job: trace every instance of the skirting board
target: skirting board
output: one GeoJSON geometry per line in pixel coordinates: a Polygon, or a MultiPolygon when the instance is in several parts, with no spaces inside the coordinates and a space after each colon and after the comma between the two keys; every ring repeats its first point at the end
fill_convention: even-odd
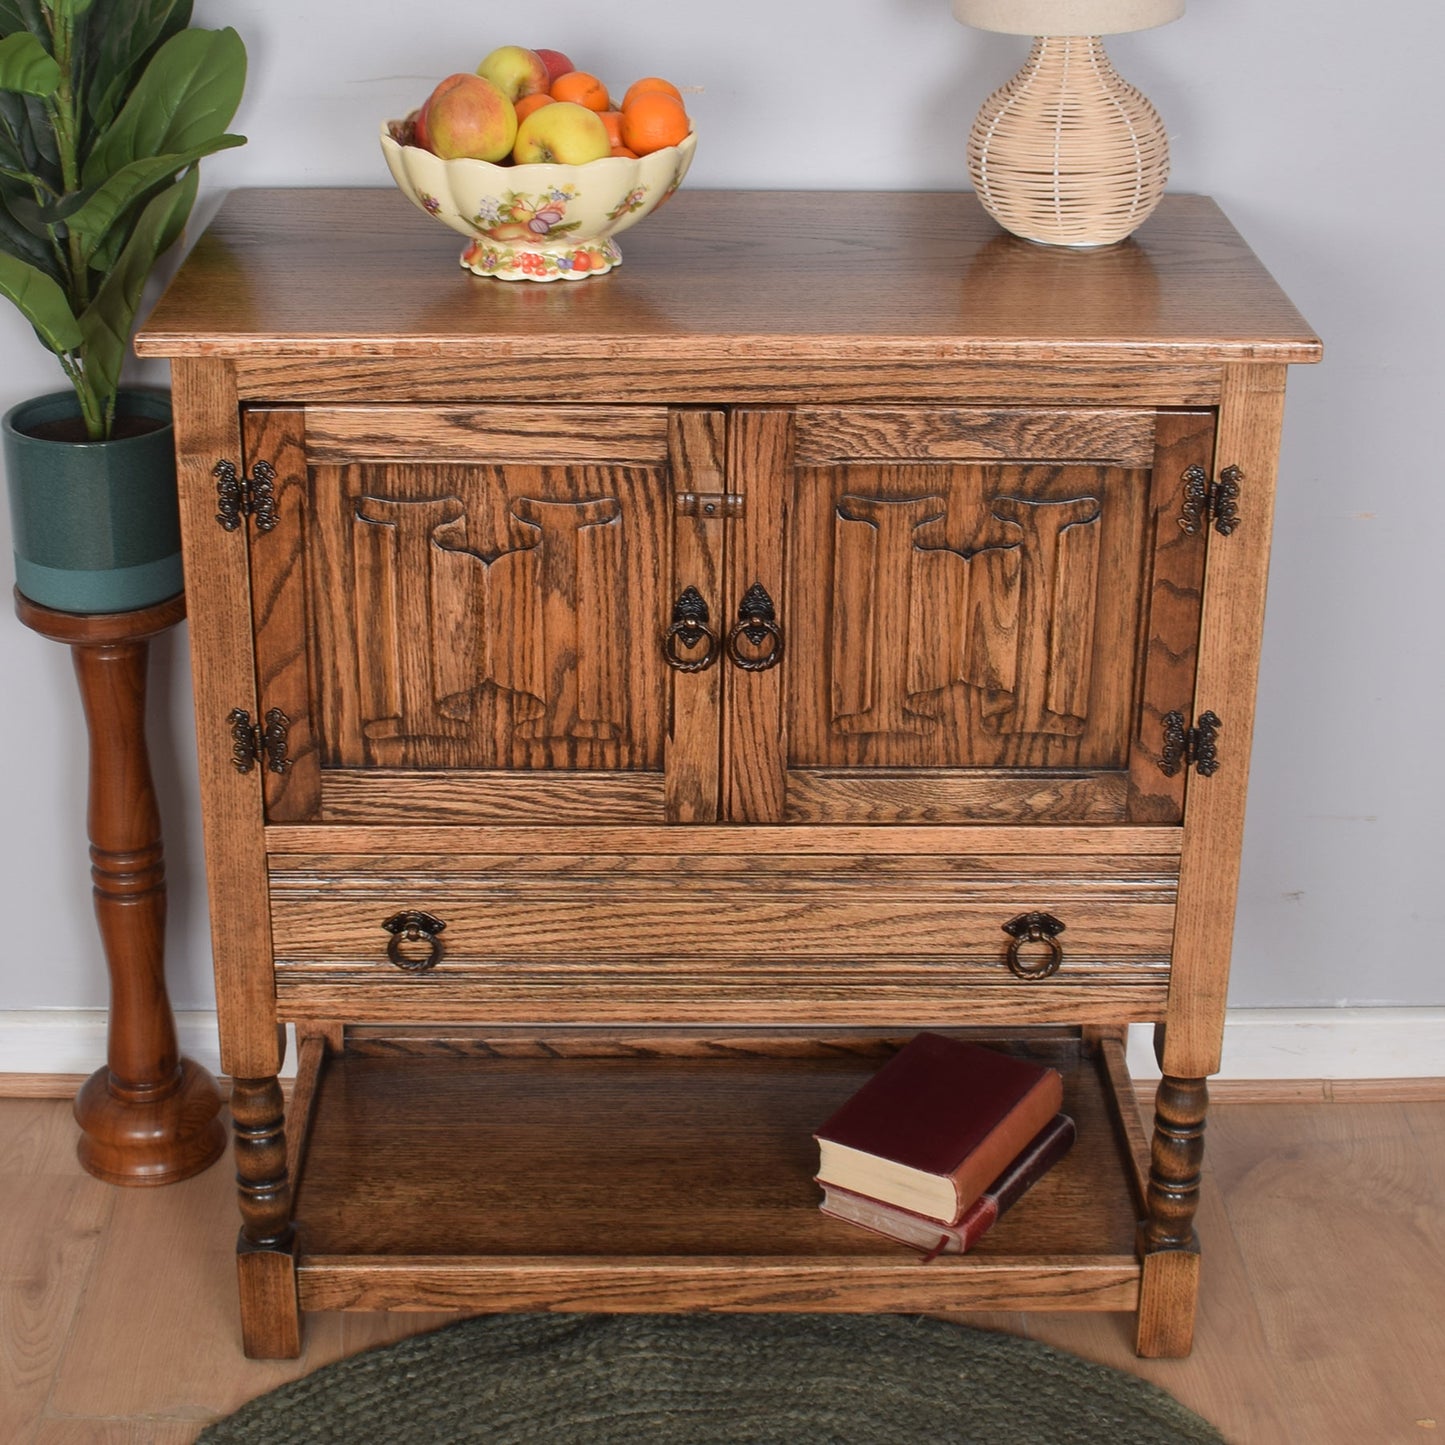
{"type": "MultiPolygon", "coordinates": [[[[1220,1080],[1356,1079],[1437,1078],[1445,1073],[1445,1008],[1232,1009],[1227,1016],[1220,1080]]],[[[102,1010],[0,1010],[0,1095],[5,1094],[4,1075],[87,1075],[102,1064],[106,1055],[106,1013],[102,1010]]],[[[216,1017],[214,1011],[183,1011],[176,1014],[180,1051],[214,1072],[220,1072],[216,1017]]],[[[1153,1054],[1151,1025],[1130,1029],[1128,1061],[1135,1079],[1158,1078],[1159,1071],[1153,1054]]],[[[288,1056],[288,1069],[294,1069],[294,1050],[288,1056]]]]}

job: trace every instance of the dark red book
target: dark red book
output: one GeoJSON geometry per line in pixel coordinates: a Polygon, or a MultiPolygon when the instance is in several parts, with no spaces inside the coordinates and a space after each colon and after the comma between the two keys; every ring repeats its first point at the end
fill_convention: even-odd
{"type": "Polygon", "coordinates": [[[914,1037],[819,1127],[815,1134],[820,1150],[818,1181],[904,1208],[942,1223],[953,1224],[1062,1108],[1062,1078],[1056,1070],[1016,1056],[927,1031],[914,1037]]]}
{"type": "Polygon", "coordinates": [[[956,1224],[946,1225],[915,1212],[824,1183],[823,1213],[852,1223],[896,1241],[925,1250],[924,1263],[940,1254],[962,1253],[971,1248],[984,1233],[1070,1150],[1075,1137],[1075,1124],[1068,1116],[1060,1114],[1046,1127],[964,1213],[956,1224]]]}

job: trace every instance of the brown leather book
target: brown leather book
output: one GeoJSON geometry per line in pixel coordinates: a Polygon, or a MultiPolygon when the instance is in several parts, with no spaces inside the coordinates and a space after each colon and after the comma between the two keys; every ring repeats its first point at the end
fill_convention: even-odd
{"type": "Polygon", "coordinates": [[[815,1131],[820,1151],[818,1181],[877,1199],[952,1225],[1062,1108],[1062,1080],[1056,1069],[930,1031],[915,1036],[815,1131]]]}
{"type": "Polygon", "coordinates": [[[821,1212],[852,1223],[881,1235],[925,1251],[922,1263],[944,1254],[967,1252],[1070,1148],[1075,1137],[1075,1125],[1068,1116],[1059,1114],[1051,1122],[963,1214],[957,1223],[949,1226],[902,1208],[825,1183],[821,1212]]]}

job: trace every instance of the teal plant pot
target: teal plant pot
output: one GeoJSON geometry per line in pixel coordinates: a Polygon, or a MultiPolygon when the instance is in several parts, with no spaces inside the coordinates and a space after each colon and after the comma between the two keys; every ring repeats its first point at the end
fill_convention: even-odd
{"type": "Polygon", "coordinates": [[[32,434],[80,414],[74,393],[54,393],[16,405],[0,419],[12,524],[17,587],[31,601],[66,612],[99,613],[130,611],[164,601],[184,590],[170,400],[164,392],[129,390],[118,396],[116,416],[160,421],[155,429],[100,442],[58,440],[32,434]]]}

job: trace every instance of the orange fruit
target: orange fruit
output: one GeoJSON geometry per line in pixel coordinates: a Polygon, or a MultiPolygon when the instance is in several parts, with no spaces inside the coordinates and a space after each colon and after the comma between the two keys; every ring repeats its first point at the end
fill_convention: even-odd
{"type": "Polygon", "coordinates": [[[659,92],[670,95],[682,104],[683,98],[679,89],[663,78],[652,76],[637,80],[628,89],[621,104],[624,110],[638,95],[650,92],[659,92]]]}
{"type": "Polygon", "coordinates": [[[537,92],[520,97],[513,105],[519,122],[534,111],[546,105],[555,103],[553,97],[545,93],[537,92]]]}
{"type": "Polygon", "coordinates": [[[637,153],[623,145],[619,144],[612,145],[610,154],[615,157],[632,158],[638,158],[637,153]]]}
{"type": "Polygon", "coordinates": [[[550,94],[554,100],[575,102],[599,113],[611,109],[611,102],[605,85],[595,75],[580,71],[571,71],[559,76],[551,83],[550,94]]]}
{"type": "Polygon", "coordinates": [[[623,112],[621,127],[623,144],[642,156],[657,150],[680,143],[689,133],[690,123],[682,102],[663,92],[644,92],[633,99],[623,112]]]}
{"type": "Polygon", "coordinates": [[[620,128],[621,122],[621,112],[614,110],[607,110],[599,113],[599,117],[603,122],[607,130],[610,143],[614,148],[622,144],[620,128]]]}

